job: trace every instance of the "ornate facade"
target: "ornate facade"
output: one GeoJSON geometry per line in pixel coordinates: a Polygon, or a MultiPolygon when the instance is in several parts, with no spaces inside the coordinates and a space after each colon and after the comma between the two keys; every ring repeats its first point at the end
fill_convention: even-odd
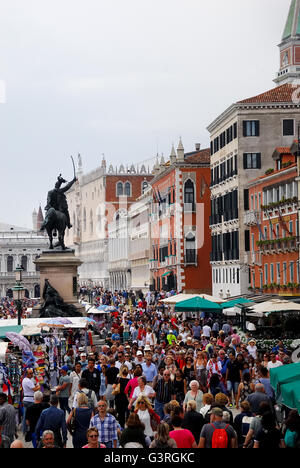
{"type": "Polygon", "coordinates": [[[48,245],[48,239],[37,231],[6,224],[0,222],[0,263],[1,267],[0,276],[0,289],[1,297],[12,296],[12,288],[15,283],[15,275],[14,271],[17,266],[22,266],[24,270],[22,276],[23,280],[23,284],[26,290],[26,296],[31,298],[40,296],[39,280],[40,276],[38,271],[34,262],[37,256],[39,256],[48,245]]]}

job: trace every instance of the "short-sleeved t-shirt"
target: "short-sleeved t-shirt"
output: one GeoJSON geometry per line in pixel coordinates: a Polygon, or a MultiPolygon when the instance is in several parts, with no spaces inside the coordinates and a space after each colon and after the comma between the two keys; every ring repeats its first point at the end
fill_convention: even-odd
{"type": "Polygon", "coordinates": [[[236,360],[232,361],[229,361],[227,364],[228,376],[228,381],[233,382],[241,382],[240,371],[243,370],[243,363],[241,363],[236,360]]]}
{"type": "MultiPolygon", "coordinates": [[[[59,393],[59,397],[64,398],[69,397],[70,389],[70,385],[67,385],[65,389],[61,390],[59,393]]],[[[71,380],[69,375],[64,375],[66,376],[61,376],[59,380],[59,384],[60,386],[66,383],[69,384],[70,384],[71,380]]]]}
{"type": "Polygon", "coordinates": [[[107,384],[112,385],[116,383],[117,382],[117,378],[119,373],[119,369],[115,367],[111,367],[106,370],[106,372],[107,384]]]}
{"type": "Polygon", "coordinates": [[[23,400],[29,402],[34,402],[34,390],[33,390],[36,386],[37,385],[33,378],[31,379],[30,379],[27,377],[26,376],[23,380],[22,385],[24,397],[23,400]]]}
{"type": "Polygon", "coordinates": [[[177,448],[192,448],[193,444],[195,441],[195,439],[192,433],[187,429],[182,429],[180,430],[176,430],[170,431],[169,436],[171,439],[175,440],[176,444],[177,444],[177,448]]]}
{"type": "Polygon", "coordinates": [[[234,430],[231,426],[224,422],[220,421],[217,421],[213,423],[215,427],[216,428],[214,428],[212,424],[205,424],[202,429],[200,436],[200,438],[205,438],[205,448],[212,448],[212,442],[213,434],[215,429],[225,429],[227,433],[228,437],[228,448],[230,448],[231,439],[236,437],[235,431],[234,430]],[[228,426],[227,428],[225,427],[228,426]]]}

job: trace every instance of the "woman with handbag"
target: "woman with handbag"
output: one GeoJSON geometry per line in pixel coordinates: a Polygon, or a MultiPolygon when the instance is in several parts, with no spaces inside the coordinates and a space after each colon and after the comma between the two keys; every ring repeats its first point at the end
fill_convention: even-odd
{"type": "Polygon", "coordinates": [[[151,402],[146,396],[140,395],[136,402],[136,407],[135,412],[139,417],[140,421],[144,424],[145,428],[144,432],[145,436],[149,436],[152,441],[155,433],[160,422],[160,418],[155,412],[152,408],[151,402]]]}
{"type": "Polygon", "coordinates": [[[67,426],[69,431],[73,437],[73,448],[81,448],[87,444],[87,438],[86,434],[89,427],[93,411],[88,405],[88,397],[84,393],[80,393],[77,398],[78,407],[73,409],[68,418],[67,422],[67,426]]]}
{"type": "Polygon", "coordinates": [[[126,394],[125,389],[129,381],[128,375],[129,371],[127,366],[121,366],[120,373],[117,382],[117,384],[113,385],[113,390],[112,392],[115,397],[115,402],[116,410],[118,414],[118,421],[122,428],[125,426],[126,414],[128,411],[128,399],[126,394]]]}

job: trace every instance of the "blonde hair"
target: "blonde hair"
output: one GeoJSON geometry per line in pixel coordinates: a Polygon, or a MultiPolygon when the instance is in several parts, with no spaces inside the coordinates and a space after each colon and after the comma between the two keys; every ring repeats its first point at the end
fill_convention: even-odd
{"type": "Polygon", "coordinates": [[[83,406],[88,406],[88,398],[86,394],[84,393],[80,393],[77,397],[77,403],[78,407],[83,406]]]}
{"type": "Polygon", "coordinates": [[[189,402],[188,400],[187,407],[187,411],[192,410],[194,410],[195,412],[196,408],[196,401],[194,400],[190,400],[189,402]]]}
{"type": "Polygon", "coordinates": [[[152,406],[150,400],[148,399],[149,398],[143,395],[141,395],[137,398],[135,407],[137,408],[140,402],[144,401],[147,408],[148,409],[152,409],[152,406]]]}

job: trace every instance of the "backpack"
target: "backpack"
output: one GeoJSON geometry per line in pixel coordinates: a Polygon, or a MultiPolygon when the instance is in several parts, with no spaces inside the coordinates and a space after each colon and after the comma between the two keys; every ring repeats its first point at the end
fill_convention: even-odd
{"type": "Polygon", "coordinates": [[[214,425],[215,424],[211,424],[214,429],[213,435],[212,438],[212,448],[228,448],[228,435],[226,431],[226,430],[229,426],[229,424],[227,424],[225,428],[221,429],[217,429],[214,425]]]}

